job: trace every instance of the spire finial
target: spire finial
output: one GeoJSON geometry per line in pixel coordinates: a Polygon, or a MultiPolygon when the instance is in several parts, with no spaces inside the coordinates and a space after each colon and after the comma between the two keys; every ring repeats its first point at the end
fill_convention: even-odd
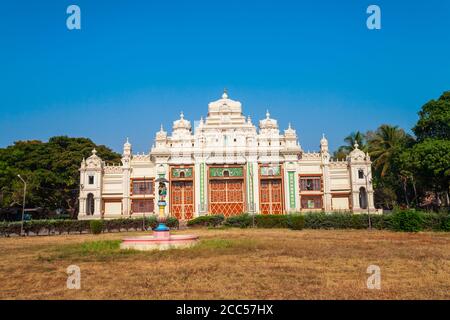
{"type": "Polygon", "coordinates": [[[222,98],[224,99],[228,99],[228,91],[225,87],[223,93],[222,98]]]}
{"type": "Polygon", "coordinates": [[[270,118],[270,114],[268,109],[266,109],[266,118],[269,119],[270,118]]]}
{"type": "Polygon", "coordinates": [[[183,111],[181,111],[180,116],[181,119],[184,119],[184,115],[183,111]]]}
{"type": "Polygon", "coordinates": [[[291,126],[291,122],[289,122],[288,125],[288,129],[292,129],[291,126]]]}
{"type": "Polygon", "coordinates": [[[355,141],[354,145],[354,149],[358,149],[359,145],[357,141],[355,141]]]}
{"type": "Polygon", "coordinates": [[[96,155],[97,152],[95,148],[92,150],[92,154],[95,155],[96,155]]]}
{"type": "Polygon", "coordinates": [[[162,122],[160,126],[160,131],[163,132],[164,131],[162,122]]]}

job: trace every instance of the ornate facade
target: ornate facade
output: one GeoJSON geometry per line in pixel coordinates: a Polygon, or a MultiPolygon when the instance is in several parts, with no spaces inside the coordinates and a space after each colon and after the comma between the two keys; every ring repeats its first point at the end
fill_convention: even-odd
{"type": "Polygon", "coordinates": [[[179,119],[174,122],[171,136],[161,127],[155,138],[155,143],[148,154],[132,154],[132,146],[127,140],[124,145],[121,165],[106,165],[93,149],[92,155],[81,163],[80,174],[80,202],[79,219],[133,217],[157,213],[158,194],[155,190],[155,179],[163,177],[169,180],[166,213],[181,219],[191,219],[199,215],[214,214],[234,215],[246,212],[262,214],[282,214],[292,212],[327,211],[374,212],[370,157],[356,146],[344,162],[330,159],[327,140],[324,135],[320,141],[320,151],[311,153],[303,151],[298,141],[296,131],[290,126],[281,134],[277,121],[271,118],[269,111],[256,129],[250,117],[243,116],[241,103],[230,99],[225,91],[220,99],[209,104],[207,117],[195,123],[194,129],[182,112],[179,119]]]}

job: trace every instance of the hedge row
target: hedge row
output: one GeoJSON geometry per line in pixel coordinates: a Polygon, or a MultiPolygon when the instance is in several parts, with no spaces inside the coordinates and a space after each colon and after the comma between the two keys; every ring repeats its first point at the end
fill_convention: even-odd
{"type": "MultiPolygon", "coordinates": [[[[365,214],[335,213],[327,213],[321,212],[319,213],[289,214],[287,215],[256,215],[244,214],[230,217],[224,220],[222,215],[214,216],[203,216],[192,220],[187,224],[190,226],[217,226],[224,225],[230,227],[248,228],[254,225],[259,228],[287,228],[299,230],[304,228],[309,229],[367,229],[369,225],[369,216],[365,214]]],[[[391,214],[375,215],[370,215],[370,220],[372,228],[381,230],[383,229],[390,230],[415,232],[424,230],[427,231],[450,231],[450,213],[428,213],[412,210],[403,210],[391,214]]]]}
{"type": "Polygon", "coordinates": [[[223,215],[215,215],[201,216],[188,221],[187,225],[191,227],[201,226],[206,227],[215,227],[223,225],[231,227],[235,227],[246,228],[252,226],[254,221],[256,227],[265,228],[289,228],[299,230],[303,228],[305,219],[303,215],[298,214],[286,215],[257,215],[253,216],[248,214],[243,214],[241,215],[233,216],[226,219],[223,215]]]}
{"type": "MultiPolygon", "coordinates": [[[[31,233],[38,235],[43,234],[82,233],[90,232],[94,233],[118,231],[141,230],[152,228],[156,228],[157,224],[156,217],[139,218],[118,219],[106,220],[33,220],[24,222],[24,232],[27,236],[31,233]]],[[[0,236],[9,236],[14,234],[19,235],[21,227],[21,222],[0,222],[0,236]]],[[[179,223],[176,218],[170,217],[165,224],[172,228],[178,228],[179,223]]]]}
{"type": "Polygon", "coordinates": [[[225,216],[223,215],[209,215],[205,216],[200,216],[191,220],[190,219],[187,223],[188,226],[193,227],[199,226],[206,227],[215,227],[221,225],[225,220],[225,216]]]}

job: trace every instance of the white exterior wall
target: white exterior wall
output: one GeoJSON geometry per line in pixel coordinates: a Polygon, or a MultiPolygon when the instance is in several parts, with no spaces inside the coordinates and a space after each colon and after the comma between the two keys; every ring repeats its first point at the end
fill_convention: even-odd
{"type": "MultiPolygon", "coordinates": [[[[170,166],[175,165],[193,166],[194,170],[194,217],[207,213],[209,204],[208,187],[208,165],[236,164],[244,166],[246,174],[246,189],[245,205],[249,211],[253,202],[255,213],[260,213],[259,176],[259,165],[279,163],[283,168],[284,212],[301,212],[301,193],[299,189],[299,176],[304,175],[321,175],[323,184],[322,193],[323,206],[326,211],[352,209],[355,213],[364,211],[359,207],[359,188],[366,185],[365,180],[357,179],[357,172],[362,167],[369,176],[367,190],[370,211],[374,211],[370,166],[370,158],[356,147],[346,161],[331,161],[328,149],[328,142],[324,136],[320,142],[320,152],[304,152],[298,142],[296,132],[290,127],[280,134],[277,121],[271,118],[268,112],[265,119],[260,120],[258,130],[250,118],[243,115],[240,102],[231,100],[225,92],[222,98],[209,104],[207,117],[198,121],[194,132],[190,122],[181,115],[179,120],[174,121],[171,136],[162,128],[156,135],[155,143],[148,154],[133,155],[129,141],[125,142],[121,166],[107,166],[95,153],[82,163],[80,170],[80,202],[79,219],[126,217],[130,216],[132,199],[130,185],[133,178],[148,178],[155,179],[161,176],[169,180],[170,166]],[[86,214],[87,198],[88,193],[93,193],[95,200],[95,212],[91,217],[86,214]],[[88,185],[87,181],[89,174],[95,174],[95,185],[88,185]],[[202,204],[200,188],[203,183],[204,203],[202,204]],[[202,180],[200,173],[202,164],[206,165],[202,180]],[[293,186],[289,181],[289,172],[293,172],[293,186]],[[290,192],[290,187],[294,188],[293,197],[290,192]],[[205,210],[200,212],[203,205],[205,210]]],[[[158,212],[157,184],[154,184],[154,214],[158,212]]],[[[170,184],[168,187],[166,214],[169,214],[170,202],[170,184]]]]}

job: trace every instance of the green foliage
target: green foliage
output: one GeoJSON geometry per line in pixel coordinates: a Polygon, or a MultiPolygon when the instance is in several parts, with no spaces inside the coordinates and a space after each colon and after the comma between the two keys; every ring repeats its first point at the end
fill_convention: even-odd
{"type": "Polygon", "coordinates": [[[405,133],[403,129],[398,128],[398,126],[382,125],[374,132],[370,132],[367,134],[368,140],[368,149],[375,168],[381,177],[385,176],[387,172],[392,171],[393,159],[399,151],[403,149],[412,138],[405,133]]]}
{"type": "Polygon", "coordinates": [[[256,215],[254,216],[247,214],[240,215],[228,217],[225,221],[224,225],[230,227],[247,228],[253,226],[253,218],[256,227],[261,228],[289,228],[295,230],[300,230],[304,228],[305,222],[304,216],[299,214],[277,215],[256,215]]]}
{"type": "Polygon", "coordinates": [[[196,226],[215,227],[219,226],[223,223],[225,219],[224,215],[208,215],[204,216],[200,216],[191,220],[187,221],[187,225],[191,227],[196,226]]]}
{"type": "MultiPolygon", "coordinates": [[[[137,230],[147,230],[155,228],[158,224],[155,216],[152,216],[144,218],[136,218],[104,220],[61,220],[57,219],[45,220],[32,220],[24,222],[24,228],[25,234],[29,235],[31,233],[36,235],[41,234],[47,234],[80,233],[93,232],[91,233],[97,234],[101,232],[105,232],[137,230]]],[[[0,222],[0,236],[20,235],[21,222],[20,222],[0,222]]],[[[179,221],[173,217],[168,217],[165,224],[170,228],[174,229],[179,227],[179,221]]]]}
{"type": "Polygon", "coordinates": [[[6,148],[0,148],[0,207],[8,207],[14,203],[22,203],[23,185],[17,177],[19,173],[27,180],[28,186],[26,203],[28,207],[40,207],[51,209],[63,208],[73,212],[76,206],[79,187],[79,169],[82,159],[90,156],[93,148],[97,150],[99,155],[103,160],[116,162],[120,161],[120,155],[103,146],[94,144],[90,139],[82,138],[71,138],[63,136],[49,138],[49,142],[34,141],[18,141],[6,148]]]}
{"type": "Polygon", "coordinates": [[[305,213],[305,228],[316,229],[361,229],[368,228],[368,219],[367,215],[363,214],[339,213],[311,212],[313,213],[305,213]]]}
{"type": "Polygon", "coordinates": [[[339,148],[333,155],[337,158],[342,159],[352,150],[355,140],[361,146],[366,147],[371,157],[374,169],[372,173],[375,203],[377,207],[391,209],[396,206],[409,207],[420,207],[426,205],[435,209],[439,209],[437,204],[430,204],[429,196],[432,192],[435,197],[439,197],[443,207],[450,207],[448,201],[450,174],[450,90],[443,93],[438,100],[432,100],[425,104],[419,113],[419,119],[413,130],[417,139],[407,134],[403,129],[389,125],[381,125],[374,131],[369,131],[365,134],[359,132],[353,133],[345,138],[346,145],[339,148]],[[366,139],[367,145],[360,141],[366,139]]]}
{"type": "Polygon", "coordinates": [[[365,134],[359,131],[355,131],[357,132],[352,132],[351,134],[344,138],[345,145],[340,146],[336,152],[334,154],[334,158],[339,159],[345,159],[348,154],[353,150],[355,143],[358,143],[360,149],[367,152],[366,136],[365,134]]]}
{"type": "Polygon", "coordinates": [[[288,227],[293,230],[302,230],[305,226],[305,219],[304,215],[298,214],[290,214],[292,215],[288,215],[287,218],[288,227]]]}
{"type": "Polygon", "coordinates": [[[428,139],[433,139],[444,140],[449,139],[450,135],[450,91],[448,91],[443,93],[438,100],[432,100],[425,104],[419,114],[419,119],[413,130],[419,142],[428,139]]]}
{"type": "Polygon", "coordinates": [[[392,216],[392,226],[393,230],[397,231],[416,232],[421,231],[423,227],[423,214],[414,210],[404,210],[395,212],[392,216]]]}
{"type": "Polygon", "coordinates": [[[178,230],[179,226],[179,222],[177,218],[173,217],[168,217],[166,223],[166,225],[170,228],[177,228],[178,230]]]}
{"type": "Polygon", "coordinates": [[[102,220],[93,220],[91,221],[90,222],[90,229],[93,235],[94,234],[100,234],[103,230],[104,225],[102,220]]]}
{"type": "Polygon", "coordinates": [[[240,214],[242,215],[237,215],[229,217],[226,219],[224,225],[229,227],[233,227],[246,228],[252,226],[253,222],[253,219],[251,215],[247,214],[240,214]]]}
{"type": "Polygon", "coordinates": [[[255,225],[259,228],[288,228],[289,224],[288,223],[288,216],[286,215],[256,215],[255,218],[255,225]]]}
{"type": "Polygon", "coordinates": [[[450,139],[427,139],[414,145],[410,151],[405,153],[405,165],[407,165],[409,170],[416,173],[419,178],[422,185],[428,187],[433,190],[448,192],[450,177],[450,139]]]}

